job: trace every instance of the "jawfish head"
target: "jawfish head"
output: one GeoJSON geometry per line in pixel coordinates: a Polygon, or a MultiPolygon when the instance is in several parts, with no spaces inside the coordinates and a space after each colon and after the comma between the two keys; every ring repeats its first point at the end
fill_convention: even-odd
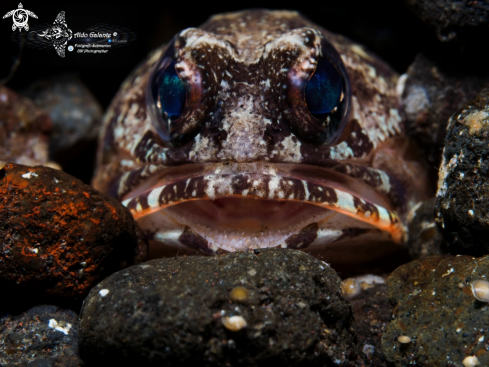
{"type": "Polygon", "coordinates": [[[149,238],[152,256],[191,252],[210,254],[266,247],[302,248],[335,263],[363,262],[393,251],[404,243],[405,233],[403,222],[410,208],[427,195],[426,175],[406,137],[396,94],[397,74],[374,55],[346,38],[330,33],[293,12],[255,10],[215,16],[201,27],[183,30],[166,46],[155,52],[126,80],[106,115],[94,186],[117,197],[129,208],[149,238]]]}

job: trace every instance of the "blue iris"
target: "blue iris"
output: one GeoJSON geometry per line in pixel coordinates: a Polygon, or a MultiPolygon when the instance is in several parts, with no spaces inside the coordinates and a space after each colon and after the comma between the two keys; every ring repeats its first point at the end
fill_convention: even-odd
{"type": "Polygon", "coordinates": [[[173,61],[165,70],[164,74],[161,80],[161,84],[158,91],[158,99],[162,112],[166,113],[170,120],[175,120],[180,116],[184,108],[186,99],[186,94],[185,87],[178,75],[175,68],[175,61],[173,61]]]}
{"type": "Polygon", "coordinates": [[[340,101],[342,90],[342,81],[341,77],[332,64],[325,60],[320,60],[313,75],[306,86],[305,95],[307,105],[310,112],[317,118],[322,119],[338,105],[340,101]]]}

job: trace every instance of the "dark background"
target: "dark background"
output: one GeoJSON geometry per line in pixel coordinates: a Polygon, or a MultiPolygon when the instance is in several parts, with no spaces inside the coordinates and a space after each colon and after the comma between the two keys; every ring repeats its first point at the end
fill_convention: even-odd
{"type": "MultiPolygon", "coordinates": [[[[343,34],[367,47],[376,53],[399,72],[404,72],[420,50],[429,49],[431,44],[437,43],[435,33],[412,15],[402,1],[384,0],[353,0],[310,2],[281,2],[279,6],[275,3],[263,1],[259,2],[230,2],[226,5],[219,5],[206,0],[194,4],[176,0],[159,2],[157,6],[136,0],[131,6],[119,3],[82,1],[43,2],[28,0],[23,0],[24,8],[33,11],[39,19],[30,18],[31,29],[36,23],[52,23],[60,11],[65,11],[68,27],[74,31],[82,31],[89,25],[99,22],[125,27],[137,33],[137,39],[131,45],[117,49],[111,49],[108,54],[80,55],[66,51],[66,58],[60,58],[53,49],[42,51],[25,47],[22,54],[20,65],[14,76],[6,85],[15,90],[21,90],[37,79],[68,72],[77,73],[94,94],[105,110],[123,80],[138,63],[145,58],[149,51],[172,38],[174,34],[185,28],[199,26],[210,16],[217,13],[242,10],[248,8],[260,8],[297,10],[316,23],[331,31],[343,34]]],[[[0,19],[0,80],[6,76],[18,51],[18,44],[11,40],[12,18],[0,19]]],[[[19,0],[2,0],[0,6],[0,15],[17,8],[19,0]]]]}

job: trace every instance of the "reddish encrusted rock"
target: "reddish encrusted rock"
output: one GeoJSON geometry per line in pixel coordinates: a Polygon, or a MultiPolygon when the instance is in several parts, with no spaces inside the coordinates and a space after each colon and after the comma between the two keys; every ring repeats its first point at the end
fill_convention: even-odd
{"type": "Polygon", "coordinates": [[[53,126],[49,117],[46,113],[35,106],[30,100],[15,93],[9,89],[0,85],[0,160],[14,162],[19,164],[32,165],[46,164],[48,157],[49,132],[53,126]]]}
{"type": "Polygon", "coordinates": [[[108,275],[126,266],[142,260],[145,254],[145,244],[138,239],[136,225],[129,211],[117,201],[100,193],[93,188],[65,173],[43,166],[29,167],[12,164],[2,164],[3,168],[0,172],[0,287],[3,297],[13,292],[16,298],[39,299],[46,295],[62,300],[81,300],[92,287],[108,275]]]}

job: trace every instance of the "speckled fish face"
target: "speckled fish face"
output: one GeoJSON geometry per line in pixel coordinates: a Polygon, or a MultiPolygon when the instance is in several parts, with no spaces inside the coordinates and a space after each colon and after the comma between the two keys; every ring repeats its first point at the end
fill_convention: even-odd
{"type": "Polygon", "coordinates": [[[255,10],[214,16],[200,28],[185,30],[176,35],[170,44],[156,51],[126,80],[107,113],[99,153],[94,186],[119,198],[131,211],[149,237],[153,254],[193,250],[211,254],[221,251],[241,251],[253,248],[278,246],[301,249],[322,255],[332,262],[345,263],[365,261],[393,250],[403,242],[404,232],[402,222],[408,210],[425,195],[426,180],[423,170],[410,157],[411,151],[398,110],[396,91],[397,75],[385,64],[360,46],[343,37],[332,34],[308,21],[295,12],[255,10]]]}

